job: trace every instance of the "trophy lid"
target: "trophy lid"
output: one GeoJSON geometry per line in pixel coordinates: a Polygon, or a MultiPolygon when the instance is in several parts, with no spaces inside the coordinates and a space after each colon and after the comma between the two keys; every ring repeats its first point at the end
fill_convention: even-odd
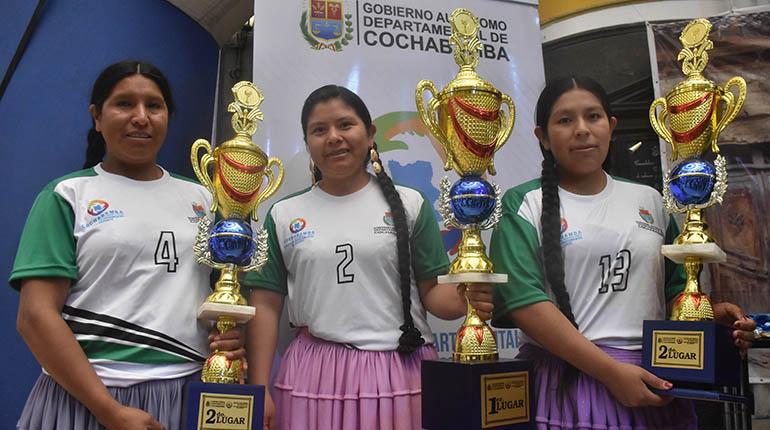
{"type": "Polygon", "coordinates": [[[260,105],[264,99],[262,91],[251,82],[247,81],[239,81],[231,89],[235,100],[228,105],[227,110],[233,114],[231,121],[232,127],[236,134],[234,138],[227,141],[218,146],[218,148],[233,147],[239,147],[250,150],[255,150],[261,151],[252,141],[252,137],[255,133],[258,127],[258,121],[263,121],[263,114],[259,108],[260,105]]]}
{"type": "Polygon", "coordinates": [[[702,73],[708,62],[708,55],[707,51],[713,48],[713,42],[707,38],[713,25],[706,19],[701,18],[690,21],[681,33],[679,39],[682,44],[683,48],[678,55],[677,60],[683,60],[682,67],[683,72],[687,75],[695,73],[702,73]]]}
{"type": "Polygon", "coordinates": [[[697,85],[711,87],[715,87],[714,83],[703,76],[703,72],[707,65],[709,60],[708,51],[713,48],[713,42],[708,38],[712,25],[707,19],[701,18],[690,21],[681,33],[679,39],[682,44],[682,48],[678,54],[677,61],[682,61],[681,68],[686,77],[685,81],[679,83],[677,87],[687,83],[690,85],[697,85]]]}
{"type": "Polygon", "coordinates": [[[456,64],[461,68],[453,80],[448,83],[441,93],[470,90],[491,92],[500,98],[501,92],[490,83],[479,76],[476,71],[479,55],[478,51],[481,45],[478,35],[480,26],[478,18],[468,9],[458,8],[453,11],[449,19],[452,31],[449,41],[454,47],[453,54],[456,64]]]}

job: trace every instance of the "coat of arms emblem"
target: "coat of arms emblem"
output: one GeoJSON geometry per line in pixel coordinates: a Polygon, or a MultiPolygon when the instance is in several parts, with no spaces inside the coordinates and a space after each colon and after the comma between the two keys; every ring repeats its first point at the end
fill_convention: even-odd
{"type": "Polygon", "coordinates": [[[309,9],[303,12],[300,25],[303,34],[307,42],[315,49],[330,49],[334,51],[339,51],[352,40],[352,15],[344,13],[343,0],[309,0],[309,9]]]}
{"type": "Polygon", "coordinates": [[[639,214],[642,219],[648,224],[652,224],[654,223],[654,219],[651,213],[647,209],[643,208],[639,208],[639,214]]]}

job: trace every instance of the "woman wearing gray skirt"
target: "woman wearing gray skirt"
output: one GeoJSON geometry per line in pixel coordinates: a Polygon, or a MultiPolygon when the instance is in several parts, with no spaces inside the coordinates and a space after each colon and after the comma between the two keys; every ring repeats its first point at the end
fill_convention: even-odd
{"type": "Polygon", "coordinates": [[[209,269],[195,263],[192,250],[199,217],[206,216],[212,197],[201,185],[169,173],[156,164],[156,156],[165,140],[169,117],[175,109],[169,85],[163,74],[151,64],[125,60],[107,67],[94,82],[89,110],[93,120],[84,169],[52,181],[40,193],[28,215],[9,282],[21,292],[17,324],[19,332],[44,370],[33,388],[17,425],[18,429],[175,429],[180,428],[183,384],[197,377],[209,349],[228,350],[231,359],[243,357],[242,336],[237,330],[207,338],[211,324],[196,320],[196,310],[210,292],[209,269]]]}

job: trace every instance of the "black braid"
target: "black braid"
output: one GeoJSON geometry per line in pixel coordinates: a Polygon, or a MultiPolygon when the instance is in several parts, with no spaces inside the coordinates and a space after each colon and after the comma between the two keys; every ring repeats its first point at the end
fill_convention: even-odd
{"type": "Polygon", "coordinates": [[[311,179],[313,183],[314,184],[322,180],[322,173],[318,167],[314,164],[313,163],[311,173],[312,177],[311,179]]]}
{"type": "MultiPolygon", "coordinates": [[[[378,183],[391,210],[395,225],[397,244],[397,252],[400,282],[400,289],[402,301],[402,309],[404,317],[404,324],[399,327],[402,333],[399,339],[398,353],[411,353],[417,349],[425,343],[420,331],[415,327],[411,311],[411,252],[408,227],[406,214],[402,200],[391,179],[380,164],[380,168],[375,170],[378,183]]],[[[379,163],[379,160],[372,159],[372,164],[379,163]]]]}
{"type": "Polygon", "coordinates": [[[100,133],[93,127],[88,131],[86,157],[83,167],[85,169],[93,167],[102,161],[106,151],[106,144],[101,133],[100,133]]]}
{"type": "Polygon", "coordinates": [[[565,282],[564,261],[561,243],[561,227],[560,202],[558,192],[558,177],[553,156],[549,151],[544,151],[544,157],[541,176],[542,204],[541,223],[545,272],[546,278],[555,297],[561,311],[574,326],[578,328],[571,306],[569,294],[566,289],[565,282]]]}
{"type": "MultiPolygon", "coordinates": [[[[541,225],[545,275],[560,310],[576,329],[579,329],[571,307],[569,294],[566,288],[565,281],[564,260],[561,243],[561,228],[560,201],[558,193],[558,175],[552,152],[543,150],[544,159],[542,163],[541,181],[542,199],[541,225]]],[[[564,361],[558,390],[563,402],[568,390],[576,380],[579,374],[579,370],[569,363],[564,361]]]]}

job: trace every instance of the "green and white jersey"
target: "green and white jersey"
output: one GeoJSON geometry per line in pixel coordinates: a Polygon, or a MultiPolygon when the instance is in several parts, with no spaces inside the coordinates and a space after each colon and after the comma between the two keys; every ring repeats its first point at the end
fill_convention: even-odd
{"type": "MultiPolygon", "coordinates": [[[[664,211],[660,194],[650,187],[614,179],[608,175],[606,188],[597,195],[578,195],[559,189],[561,221],[561,243],[564,257],[565,283],[575,318],[583,335],[596,344],[627,349],[641,348],[642,322],[647,319],[658,320],[665,318],[666,303],[683,289],[683,273],[680,267],[663,258],[660,245],[671,242],[678,232],[676,224],[664,211]]],[[[496,326],[505,327],[513,326],[508,313],[518,308],[554,298],[545,281],[541,243],[542,192],[539,178],[506,191],[503,200],[503,216],[491,236],[490,255],[496,270],[509,275],[508,283],[494,287],[494,321],[496,326]]]]}
{"type": "MultiPolygon", "coordinates": [[[[269,238],[269,261],[260,273],[249,273],[244,281],[248,287],[272,290],[288,296],[288,312],[291,323],[296,327],[304,326],[316,337],[364,350],[396,350],[401,332],[399,328],[403,323],[395,229],[392,214],[374,177],[363,189],[345,196],[331,196],[316,186],[293,195],[273,205],[264,222],[269,238]]],[[[396,186],[406,209],[412,253],[411,315],[427,344],[434,341],[415,282],[431,279],[447,272],[449,264],[434,215],[428,203],[419,192],[409,188],[396,186]]]]}
{"type": "Polygon", "coordinates": [[[18,289],[24,278],[47,277],[68,278],[72,281],[62,314],[98,375],[109,386],[126,386],[148,380],[174,378],[194,373],[208,354],[209,323],[196,320],[196,310],[210,292],[209,269],[196,263],[192,249],[200,216],[206,216],[211,202],[210,194],[199,184],[173,176],[164,170],[162,178],[151,181],[138,181],[106,172],[99,165],[55,180],[43,189],[35,201],[23,231],[10,279],[11,285],[18,289]]]}

